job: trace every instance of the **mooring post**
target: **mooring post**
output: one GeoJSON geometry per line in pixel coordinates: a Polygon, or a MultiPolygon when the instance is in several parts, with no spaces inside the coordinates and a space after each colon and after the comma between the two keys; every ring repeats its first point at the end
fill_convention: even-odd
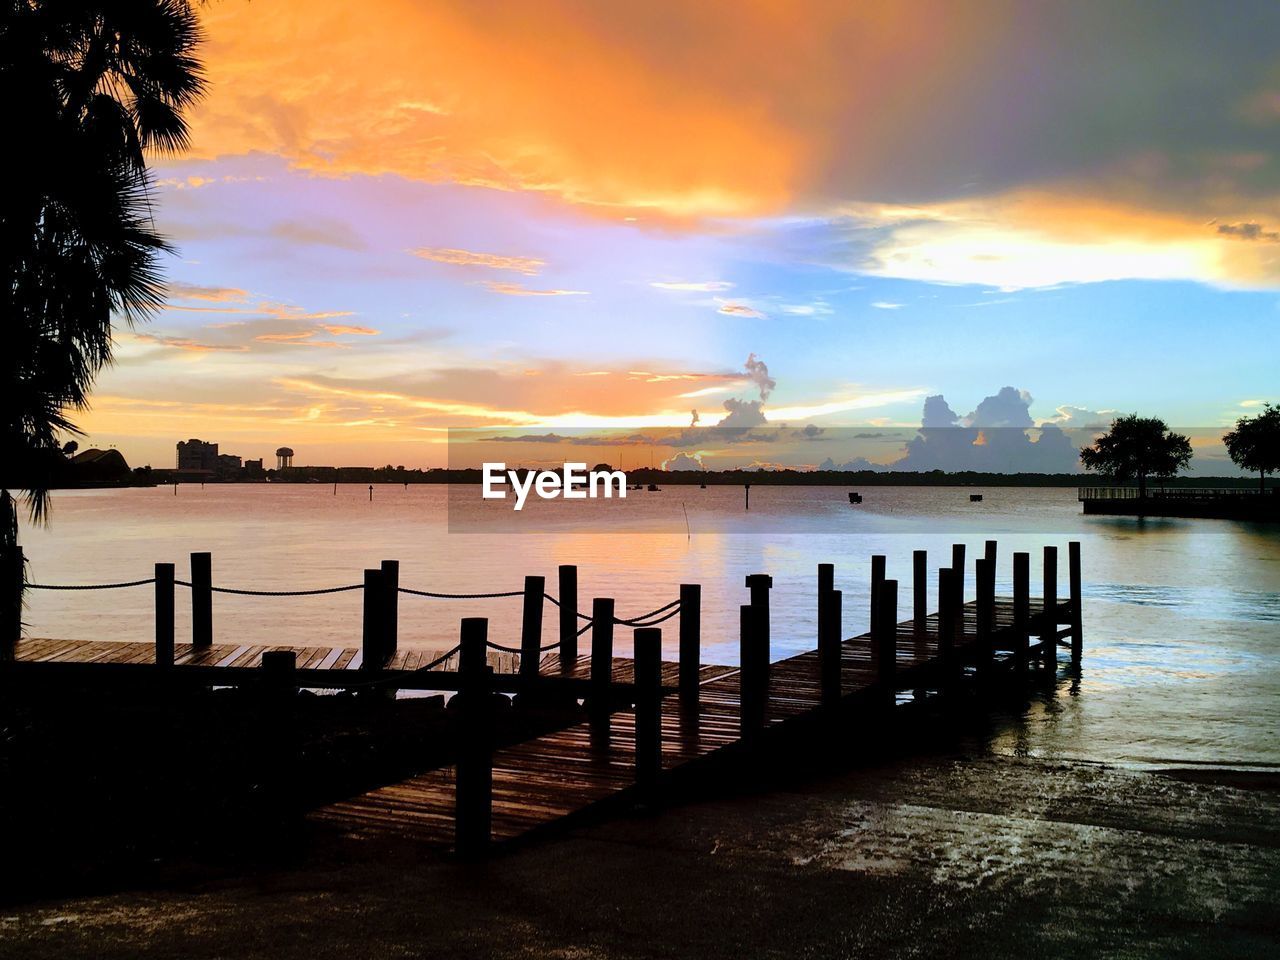
{"type": "Polygon", "coordinates": [[[878,622],[878,607],[880,591],[880,585],[884,582],[886,574],[886,555],[872,555],[871,561],[870,607],[869,614],[869,631],[876,631],[878,622]]]}
{"type": "Polygon", "coordinates": [[[986,540],[984,546],[984,557],[991,565],[993,572],[997,566],[998,540],[986,540]]]}
{"type": "Polygon", "coordinates": [[[953,598],[956,588],[957,578],[954,569],[942,567],[939,571],[938,588],[938,650],[944,676],[949,677],[953,669],[956,628],[956,610],[953,598]]]}
{"type": "Polygon", "coordinates": [[[1041,619],[1041,631],[1042,655],[1045,665],[1049,667],[1056,665],[1057,654],[1058,613],[1057,606],[1057,563],[1058,555],[1056,546],[1045,546],[1043,554],[1043,607],[1041,619]]]}
{"type": "Polygon", "coordinates": [[[762,720],[761,682],[759,676],[758,653],[759,640],[757,636],[758,622],[751,605],[740,606],[740,667],[739,672],[740,698],[740,736],[745,741],[753,741],[762,720]]]}
{"type": "Polygon", "coordinates": [[[607,723],[613,706],[612,681],[615,601],[611,598],[594,598],[592,605],[590,683],[589,707],[592,720],[597,726],[607,723]]]}
{"type": "Polygon", "coordinates": [[[923,639],[927,633],[928,604],[927,587],[927,550],[914,550],[913,555],[913,633],[917,640],[923,639]]]}
{"type": "Polygon", "coordinates": [[[963,603],[966,564],[966,549],[965,544],[961,543],[952,544],[952,557],[951,568],[956,572],[956,576],[960,593],[961,601],[963,603]]]}
{"type": "Polygon", "coordinates": [[[896,673],[898,584],[897,580],[886,579],[880,584],[877,608],[878,625],[876,629],[875,645],[876,665],[878,679],[885,689],[887,699],[891,706],[894,698],[896,673]]]}
{"type": "Polygon", "coordinates": [[[642,802],[651,804],[656,799],[657,785],[661,769],[661,629],[656,627],[638,628],[634,631],[635,745],[636,782],[642,802]]]}
{"type": "Polygon", "coordinates": [[[1016,671],[1020,674],[1026,674],[1028,663],[1029,580],[1029,552],[1014,552],[1013,557],[1013,596],[1014,661],[1016,671]]]}
{"type": "Polygon", "coordinates": [[[456,769],[455,802],[455,849],[459,856],[467,858],[483,855],[491,840],[492,772],[490,698],[486,652],[488,622],[486,618],[464,618],[461,622],[459,661],[459,745],[456,769]]]}
{"type": "Polygon", "coordinates": [[[771,636],[770,629],[770,606],[769,597],[772,584],[772,576],[765,574],[755,574],[745,576],[745,584],[750,594],[750,604],[754,610],[760,631],[759,643],[764,652],[765,664],[767,669],[771,636]]]}
{"type": "Polygon", "coordinates": [[[383,654],[388,660],[396,655],[398,647],[398,610],[399,588],[399,562],[395,560],[382,560],[380,567],[382,576],[383,602],[382,624],[383,632],[383,654]]]}
{"type": "Polygon", "coordinates": [[[541,644],[543,617],[543,603],[545,592],[545,577],[536,575],[525,576],[522,614],[520,676],[527,679],[538,676],[541,654],[541,644]]]}
{"type": "Polygon", "coordinates": [[[174,659],[174,591],[175,568],[173,563],[156,563],[154,570],[155,604],[155,663],[159,666],[172,666],[174,659]]]}
{"type": "Polygon", "coordinates": [[[386,658],[384,649],[385,631],[383,624],[384,602],[383,575],[381,569],[364,569],[363,598],[362,647],[361,670],[374,670],[383,668],[386,658]]]}
{"type": "Polygon", "coordinates": [[[1070,603],[1071,607],[1071,663],[1078,666],[1082,657],[1082,591],[1080,541],[1070,541],[1068,546],[1070,603]]]}
{"type": "Polygon", "coordinates": [[[14,658],[17,645],[21,638],[22,608],[22,600],[24,587],[24,563],[22,546],[14,545],[0,549],[0,558],[3,562],[0,572],[3,582],[3,624],[0,628],[4,632],[0,642],[0,660],[10,660],[14,658]]]}
{"type": "Polygon", "coordinates": [[[687,705],[696,705],[699,700],[701,619],[701,584],[681,584],[679,592],[679,665],[678,686],[681,701],[687,705]]]}
{"type": "Polygon", "coordinates": [[[212,646],[213,629],[212,624],[212,591],[211,552],[192,552],[190,556],[192,631],[192,645],[196,648],[212,646]]]}
{"type": "Polygon", "coordinates": [[[296,652],[292,650],[270,650],[263,652],[261,658],[262,681],[269,703],[276,708],[285,707],[291,703],[298,690],[296,652]]]}
{"type": "Polygon", "coordinates": [[[572,672],[578,660],[578,569],[576,565],[562,564],[558,569],[559,605],[559,642],[558,653],[561,672],[565,673],[572,672]]]}
{"type": "Polygon", "coordinates": [[[992,561],[986,557],[975,560],[976,606],[976,637],[977,671],[983,675],[988,673],[994,658],[994,640],[993,636],[994,616],[994,566],[992,561]]]}
{"type": "Polygon", "coordinates": [[[821,701],[825,708],[834,709],[839,705],[842,695],[842,591],[831,589],[824,593],[820,602],[824,610],[821,628],[823,632],[820,642],[821,701]]]}

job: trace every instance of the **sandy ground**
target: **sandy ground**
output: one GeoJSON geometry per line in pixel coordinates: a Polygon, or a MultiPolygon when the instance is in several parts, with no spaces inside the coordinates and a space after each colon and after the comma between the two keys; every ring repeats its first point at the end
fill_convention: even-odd
{"type": "Polygon", "coordinates": [[[300,854],[242,872],[189,871],[122,892],[0,907],[0,956],[33,958],[392,957],[504,958],[873,957],[1256,957],[1280,955],[1280,795],[1271,779],[1165,775],[1017,758],[947,755],[818,774],[801,772],[751,790],[694,798],[656,814],[623,817],[534,843],[481,864],[465,864],[401,843],[311,835],[300,854]]]}

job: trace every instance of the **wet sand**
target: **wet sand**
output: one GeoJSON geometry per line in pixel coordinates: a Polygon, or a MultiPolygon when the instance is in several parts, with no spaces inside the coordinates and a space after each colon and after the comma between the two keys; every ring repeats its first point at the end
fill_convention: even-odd
{"type": "Polygon", "coordinates": [[[1089,764],[950,754],[825,773],[791,773],[768,783],[695,797],[661,811],[589,825],[479,864],[462,864],[405,843],[311,833],[295,856],[243,871],[184,870],[117,893],[0,907],[0,957],[450,957],[520,958],[799,957],[1260,957],[1280,949],[1280,791],[1273,776],[1141,773],[1089,764]]]}

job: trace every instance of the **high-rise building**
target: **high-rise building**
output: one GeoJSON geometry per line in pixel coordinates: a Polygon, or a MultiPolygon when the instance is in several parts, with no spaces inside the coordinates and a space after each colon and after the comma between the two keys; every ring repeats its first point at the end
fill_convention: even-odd
{"type": "Polygon", "coordinates": [[[218,445],[197,439],[177,442],[177,470],[199,470],[213,472],[218,468],[218,445]]]}

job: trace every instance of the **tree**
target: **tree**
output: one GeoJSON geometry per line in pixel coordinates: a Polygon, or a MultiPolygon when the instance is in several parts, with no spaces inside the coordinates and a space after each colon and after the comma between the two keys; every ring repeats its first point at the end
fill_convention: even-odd
{"type": "Polygon", "coordinates": [[[1081,448],[1080,459],[1086,469],[1106,473],[1121,481],[1137,480],[1140,497],[1145,497],[1147,477],[1165,478],[1174,476],[1188,465],[1192,456],[1190,443],[1186,436],[1170,432],[1165,422],[1157,418],[1142,418],[1135,413],[1115,419],[1108,432],[1096,440],[1093,445],[1081,448]]]}
{"type": "Polygon", "coordinates": [[[1264,404],[1263,412],[1254,417],[1243,417],[1237,420],[1235,429],[1224,435],[1223,440],[1232,461],[1245,470],[1260,472],[1260,489],[1265,490],[1266,473],[1280,471],[1280,405],[1264,404]]]}
{"type": "Polygon", "coordinates": [[[16,504],[9,490],[24,490],[33,520],[45,519],[50,483],[60,463],[60,434],[78,433],[70,415],[84,409],[96,374],[112,359],[111,324],[120,319],[128,325],[147,319],[163,300],[159,256],[169,248],[153,227],[146,158],[150,151],[175,152],[187,145],[187,127],[182,113],[203,93],[201,66],[193,56],[200,39],[195,15],[184,0],[0,0],[0,100],[8,108],[10,183],[0,203],[0,317],[8,349],[0,363],[0,389],[4,390],[0,444],[0,546],[16,544],[16,504]]]}

